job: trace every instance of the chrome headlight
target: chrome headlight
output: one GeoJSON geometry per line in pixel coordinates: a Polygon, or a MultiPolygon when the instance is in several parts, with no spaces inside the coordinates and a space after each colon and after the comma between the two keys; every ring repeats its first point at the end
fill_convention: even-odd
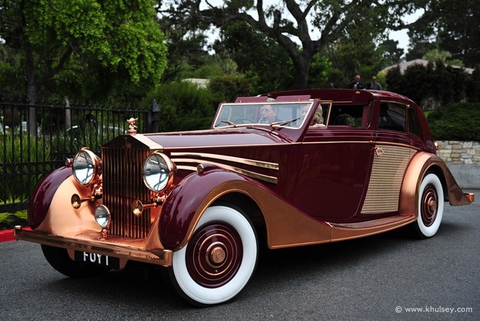
{"type": "Polygon", "coordinates": [[[83,185],[89,185],[99,173],[100,169],[101,161],[99,157],[95,155],[92,151],[84,148],[80,152],[76,154],[73,160],[72,168],[74,177],[77,182],[83,185]]]}
{"type": "Polygon", "coordinates": [[[155,152],[146,159],[144,166],[143,175],[143,179],[146,186],[151,190],[155,192],[158,192],[163,190],[173,182],[173,179],[176,168],[175,164],[165,155],[159,152],[155,152]]]}
{"type": "Polygon", "coordinates": [[[100,205],[95,209],[94,216],[95,220],[99,226],[103,228],[107,228],[110,224],[111,220],[111,217],[110,212],[106,206],[102,205],[100,205]]]}

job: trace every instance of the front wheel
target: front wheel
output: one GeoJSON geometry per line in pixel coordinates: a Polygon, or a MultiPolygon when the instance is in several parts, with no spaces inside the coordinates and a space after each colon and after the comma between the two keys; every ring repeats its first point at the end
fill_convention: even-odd
{"type": "Polygon", "coordinates": [[[440,180],[437,175],[431,173],[426,175],[422,181],[418,197],[418,215],[416,223],[416,229],[420,238],[428,238],[434,236],[437,232],[440,226],[443,217],[444,205],[444,197],[443,188],[440,180]]]}
{"type": "Polygon", "coordinates": [[[186,246],[179,251],[173,253],[173,261],[169,273],[173,284],[182,297],[194,305],[203,306],[223,303],[235,297],[245,286],[253,274],[257,260],[258,247],[256,235],[251,223],[247,217],[234,208],[226,206],[214,206],[207,209],[199,221],[191,239],[186,246]]]}

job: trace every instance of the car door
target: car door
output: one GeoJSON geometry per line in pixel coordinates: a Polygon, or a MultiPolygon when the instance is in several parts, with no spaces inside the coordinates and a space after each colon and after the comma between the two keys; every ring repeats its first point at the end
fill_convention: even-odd
{"type": "Polygon", "coordinates": [[[348,222],[354,220],[354,217],[360,213],[371,169],[374,148],[373,141],[374,131],[370,127],[371,104],[364,105],[333,107],[339,110],[333,110],[329,122],[325,128],[309,128],[303,140],[299,154],[295,196],[295,205],[307,214],[325,220],[333,222],[348,222]],[[337,124],[335,119],[344,114],[351,116],[355,121],[353,125],[337,124]]]}

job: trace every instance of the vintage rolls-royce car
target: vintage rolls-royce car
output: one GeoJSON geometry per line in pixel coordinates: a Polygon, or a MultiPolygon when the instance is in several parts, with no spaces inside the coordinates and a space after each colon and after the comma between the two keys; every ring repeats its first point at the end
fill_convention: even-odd
{"type": "Polygon", "coordinates": [[[129,119],[130,127],[128,134],[117,137],[103,146],[99,156],[87,148],[80,150],[65,166],[54,171],[37,186],[29,202],[29,228],[15,227],[16,239],[39,243],[47,260],[53,268],[70,277],[83,277],[104,273],[110,269],[123,269],[129,260],[163,266],[181,296],[191,303],[201,306],[217,304],[233,299],[244,288],[254,272],[261,241],[271,250],[360,238],[409,225],[424,239],[434,236],[441,225],[445,201],[455,206],[474,202],[474,195],[461,190],[445,163],[436,154],[436,147],[423,111],[412,101],[400,95],[384,91],[334,89],[279,92],[252,97],[239,97],[232,103],[220,103],[210,130],[145,134],[137,133],[134,119],[129,119]]]}

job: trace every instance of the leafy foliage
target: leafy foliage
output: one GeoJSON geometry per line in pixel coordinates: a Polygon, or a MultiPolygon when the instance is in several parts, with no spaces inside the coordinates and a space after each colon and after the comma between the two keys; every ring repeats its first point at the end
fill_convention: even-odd
{"type": "MultiPolygon", "coordinates": [[[[303,1],[286,0],[267,4],[263,1],[230,1],[216,5],[209,2],[187,0],[162,1],[158,10],[162,15],[162,24],[187,26],[194,22],[199,22],[204,29],[212,25],[222,28],[234,21],[242,21],[250,25],[254,29],[278,44],[288,55],[293,66],[293,88],[307,88],[313,58],[319,53],[325,54],[326,47],[335,45],[335,41],[343,37],[348,40],[351,34],[357,33],[353,38],[360,39],[357,35],[361,33],[368,35],[365,42],[371,43],[378,38],[382,38],[386,29],[398,30],[407,27],[401,18],[406,14],[412,13],[419,5],[423,5],[424,0],[388,0],[380,2],[373,2],[369,0],[349,1],[332,0],[312,1],[307,2],[303,1]]],[[[367,72],[371,74],[378,68],[374,67],[367,72]]],[[[370,47],[369,54],[371,55],[373,51],[370,47]]],[[[350,44],[346,40],[343,44],[350,44]]]]}
{"type": "Polygon", "coordinates": [[[13,49],[7,46],[0,41],[0,98],[6,94],[20,96],[25,95],[26,91],[26,85],[24,82],[23,76],[24,57],[13,49]]]}
{"type": "MultiPolygon", "coordinates": [[[[36,100],[38,90],[52,88],[64,90],[63,86],[56,86],[64,82],[71,83],[72,87],[83,88],[83,84],[105,82],[102,76],[108,75],[110,84],[99,88],[112,88],[126,82],[153,87],[160,81],[165,65],[166,48],[164,44],[164,37],[155,20],[154,0],[119,1],[115,0],[100,1],[94,0],[72,0],[67,3],[61,0],[5,0],[0,11],[0,35],[5,41],[4,45],[23,55],[25,70],[23,78],[26,82],[30,102],[36,100]]],[[[70,96],[75,96],[75,92],[69,91],[70,96]]],[[[117,94],[123,92],[117,89],[117,94]]],[[[95,89],[94,85],[89,90],[95,89]]]]}
{"type": "Polygon", "coordinates": [[[208,87],[211,91],[220,96],[222,101],[235,101],[236,97],[243,96],[248,96],[250,93],[249,82],[246,78],[242,77],[236,77],[227,76],[223,77],[218,77],[211,80],[208,87]]]}
{"type": "Polygon", "coordinates": [[[442,108],[429,113],[428,119],[434,139],[439,140],[449,140],[472,141],[480,141],[480,103],[452,103],[442,108]]]}
{"type": "Polygon", "coordinates": [[[474,87],[477,83],[473,75],[466,73],[462,69],[445,66],[440,60],[436,63],[430,63],[426,66],[418,64],[408,67],[402,76],[398,67],[390,70],[386,76],[387,89],[404,95],[414,100],[417,104],[422,105],[425,110],[434,109],[448,104],[452,102],[457,102],[467,98],[472,102],[476,101],[474,88],[480,91],[480,87],[474,87]]]}
{"type": "Polygon", "coordinates": [[[206,44],[206,36],[203,34],[194,34],[186,36],[187,30],[181,27],[176,28],[172,26],[168,28],[164,27],[164,31],[168,37],[167,45],[168,49],[167,60],[168,62],[167,67],[163,76],[163,82],[167,82],[180,81],[181,79],[194,77],[191,73],[205,65],[205,61],[204,59],[209,53],[203,48],[206,44]]]}
{"type": "Polygon", "coordinates": [[[186,82],[177,82],[175,83],[165,84],[161,86],[154,92],[148,95],[143,104],[148,106],[155,99],[160,109],[160,118],[159,131],[166,132],[205,129],[210,127],[219,100],[219,96],[206,89],[200,88],[197,85],[186,82]]]}
{"type": "Polygon", "coordinates": [[[428,8],[423,15],[417,22],[413,24],[409,31],[410,40],[412,51],[407,55],[407,59],[411,60],[421,57],[430,50],[435,49],[439,51],[445,51],[452,54],[451,58],[446,61],[457,59],[462,61],[466,67],[474,68],[476,64],[480,61],[480,26],[478,22],[480,18],[480,7],[477,0],[454,1],[446,0],[431,0],[427,2],[428,8]]]}
{"type": "Polygon", "coordinates": [[[293,82],[293,66],[287,52],[274,41],[270,39],[244,21],[235,21],[221,27],[220,40],[216,41],[213,47],[218,54],[226,59],[232,59],[238,67],[238,72],[243,73],[250,83],[252,94],[265,92],[279,90],[291,87],[293,82]],[[272,64],[282,66],[282,68],[272,68],[272,64]]]}
{"type": "Polygon", "coordinates": [[[38,140],[26,134],[14,135],[7,132],[1,140],[6,143],[0,150],[0,172],[5,174],[0,185],[0,202],[9,203],[13,202],[17,200],[26,201],[33,190],[34,187],[41,178],[43,174],[44,166],[50,166],[37,163],[37,161],[46,160],[50,160],[50,144],[45,144],[42,140],[38,140]],[[35,169],[39,166],[43,168],[40,171],[35,169]]]}
{"type": "MultiPolygon", "coordinates": [[[[26,226],[28,225],[27,218],[27,210],[23,210],[12,213],[0,213],[0,231],[6,229],[12,229],[17,225],[26,226]]],[[[2,202],[0,202],[0,205],[2,205],[2,202]]],[[[20,202],[19,200],[15,202],[20,202]]]]}
{"type": "Polygon", "coordinates": [[[480,102],[480,67],[477,67],[473,72],[471,77],[468,78],[466,84],[466,94],[468,101],[473,102],[480,102]]]}

